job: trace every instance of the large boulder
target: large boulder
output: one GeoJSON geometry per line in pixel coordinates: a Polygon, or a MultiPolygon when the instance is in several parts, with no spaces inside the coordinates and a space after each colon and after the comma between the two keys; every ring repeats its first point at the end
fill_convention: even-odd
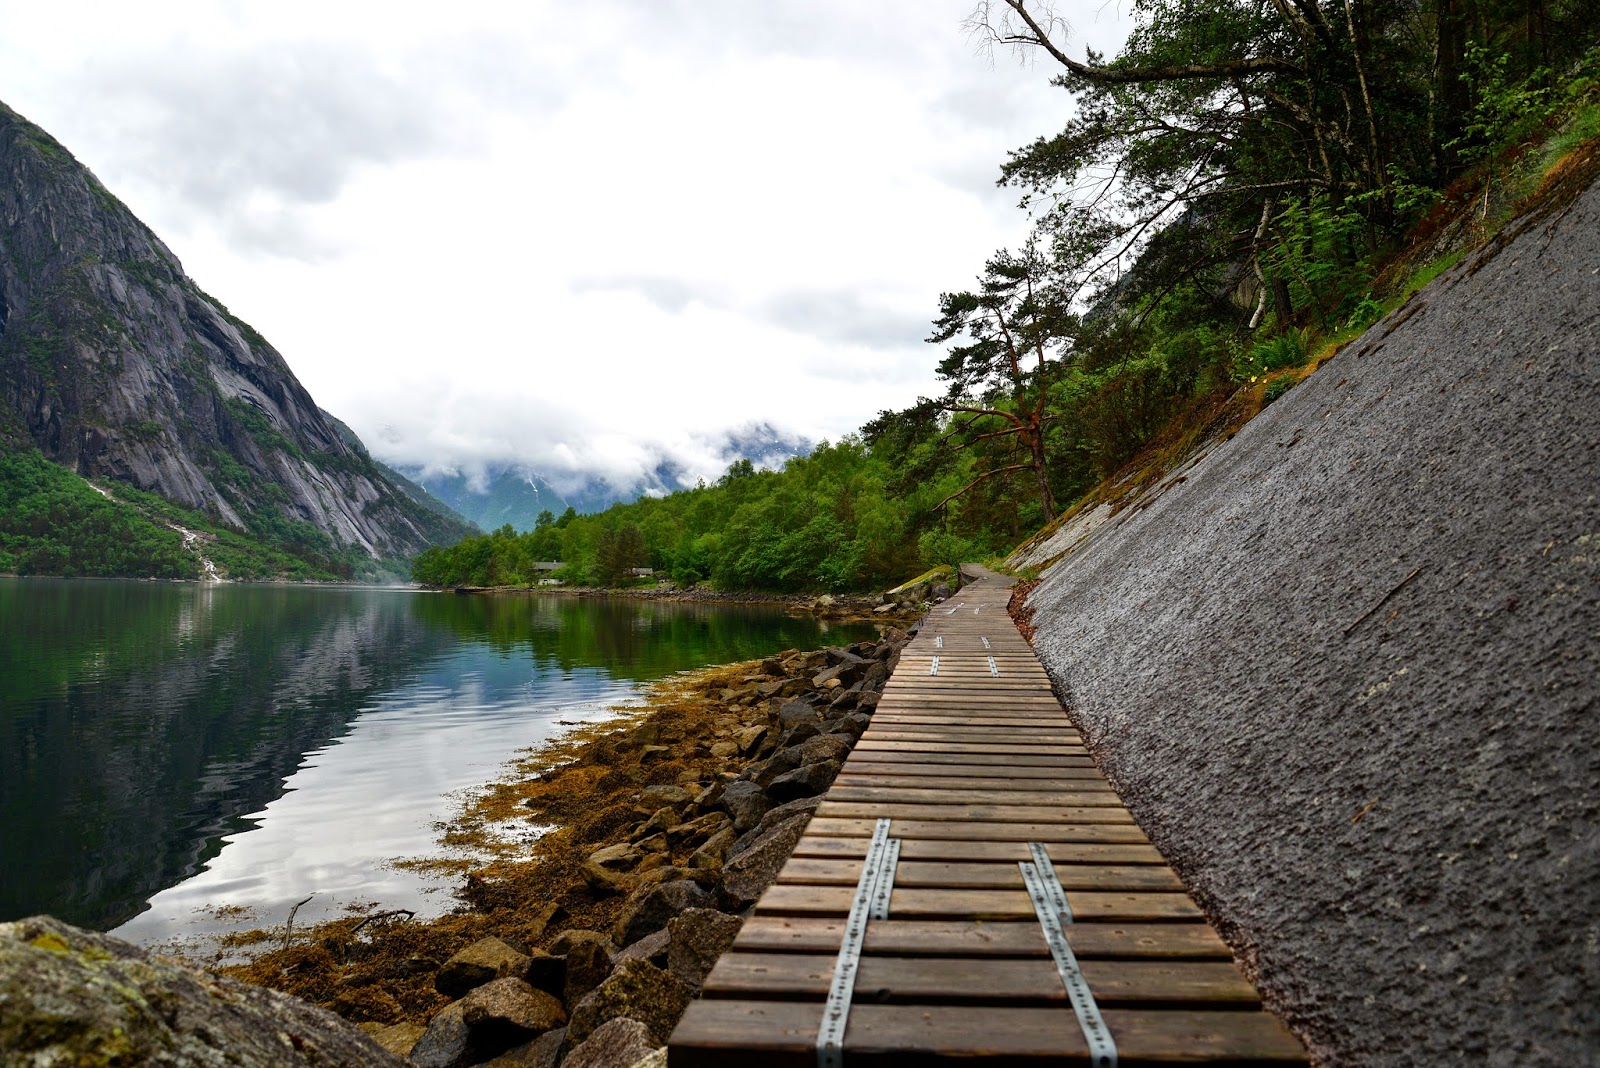
{"type": "Polygon", "coordinates": [[[686,910],[668,924],[669,943],[667,965],[669,971],[697,993],[717,960],[732,944],[743,923],[742,918],[711,909],[694,908],[686,910]]]}
{"type": "Polygon", "coordinates": [[[571,1051],[562,1063],[567,1068],[631,1068],[656,1051],[657,1044],[648,1027],[636,1020],[618,1017],[597,1027],[589,1037],[571,1051]]]}
{"type": "Polygon", "coordinates": [[[824,760],[801,766],[774,779],[767,788],[767,795],[772,801],[780,803],[820,795],[828,789],[840,769],[840,763],[830,760],[824,760]]]}
{"type": "Polygon", "coordinates": [[[609,978],[574,1007],[568,1030],[568,1041],[575,1044],[582,1042],[604,1023],[622,1017],[636,1020],[648,1027],[656,1045],[664,1043],[692,998],[691,990],[674,976],[644,961],[632,960],[619,965],[609,978]]]}
{"type": "Polygon", "coordinates": [[[0,1060],[9,1068],[41,1068],[58,1065],[118,1065],[157,1064],[179,1068],[205,1068],[226,1063],[237,1068],[269,1068],[273,1066],[404,1066],[404,1062],[351,1023],[291,996],[178,966],[125,942],[41,916],[0,925],[0,1060]]]}
{"type": "Polygon", "coordinates": [[[772,828],[750,847],[723,865],[721,890],[723,901],[731,911],[738,911],[755,902],[776,877],[801,837],[810,815],[799,815],[772,828]]]}
{"type": "Polygon", "coordinates": [[[692,880],[680,879],[641,889],[630,898],[616,924],[617,941],[623,945],[630,945],[648,935],[664,928],[672,918],[687,908],[702,906],[711,902],[711,895],[692,880]]]}
{"type": "Polygon", "coordinates": [[[447,997],[458,998],[475,988],[500,978],[525,976],[531,958],[497,938],[490,936],[473,943],[447,960],[436,975],[434,984],[437,991],[447,997]]]}
{"type": "Polygon", "coordinates": [[[736,781],[728,784],[720,801],[733,820],[734,828],[739,831],[747,830],[755,825],[770,806],[763,787],[753,782],[745,781],[736,781]]]}

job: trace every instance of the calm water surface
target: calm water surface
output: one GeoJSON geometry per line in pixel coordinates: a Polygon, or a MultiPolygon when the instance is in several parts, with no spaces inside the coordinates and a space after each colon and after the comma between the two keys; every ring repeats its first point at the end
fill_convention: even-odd
{"type": "Polygon", "coordinates": [[[867,625],[832,629],[773,609],[524,595],[484,597],[366,588],[0,579],[0,921],[41,912],[145,942],[218,931],[241,921],[216,911],[238,905],[260,922],[280,923],[293,903],[314,894],[296,920],[314,920],[361,901],[437,914],[453,903],[440,881],[388,866],[394,858],[438,855],[434,823],[453,814],[452,793],[489,782],[513,752],[637,698],[641,684],[686,669],[872,636],[867,625]]]}

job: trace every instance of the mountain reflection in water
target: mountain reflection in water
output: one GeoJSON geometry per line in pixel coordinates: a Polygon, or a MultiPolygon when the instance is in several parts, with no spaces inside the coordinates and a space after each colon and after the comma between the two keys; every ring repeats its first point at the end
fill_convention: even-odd
{"type": "Polygon", "coordinates": [[[280,922],[293,902],[317,894],[298,918],[309,921],[360,900],[438,913],[451,903],[434,882],[383,866],[391,858],[436,853],[434,824],[452,811],[448,793],[488,782],[508,756],[563,729],[558,720],[592,719],[635,696],[641,683],[687,669],[872,636],[870,625],[823,630],[817,621],[775,609],[539,595],[461,596],[395,589],[0,579],[0,921],[40,912],[145,941],[213,928],[200,907],[245,906],[266,922],[280,922]]]}

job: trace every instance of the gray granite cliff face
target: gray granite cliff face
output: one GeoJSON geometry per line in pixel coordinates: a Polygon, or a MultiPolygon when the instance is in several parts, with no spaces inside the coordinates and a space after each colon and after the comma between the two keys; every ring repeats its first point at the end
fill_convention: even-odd
{"type": "Polygon", "coordinates": [[[1264,991],[1323,1064],[1594,1064],[1600,1044],[1600,185],[1560,209],[1510,228],[1520,235],[1470,256],[1272,405],[1234,437],[1136,504],[1083,523],[1032,595],[1039,652],[1130,809],[1258,974],[1264,991]]]}
{"type": "Polygon", "coordinates": [[[341,547],[356,547],[376,557],[402,556],[467,533],[467,528],[418,504],[380,473],[363,451],[347,443],[270,343],[194,284],[171,251],[52,137],[0,103],[0,441],[35,444],[46,456],[87,476],[120,480],[245,528],[251,519],[310,523],[341,547]]]}

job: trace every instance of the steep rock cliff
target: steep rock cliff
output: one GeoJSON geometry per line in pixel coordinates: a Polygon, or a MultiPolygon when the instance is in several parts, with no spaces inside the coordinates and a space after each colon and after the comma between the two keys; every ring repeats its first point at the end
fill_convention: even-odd
{"type": "Polygon", "coordinates": [[[120,480],[278,540],[319,542],[324,535],[334,549],[357,549],[374,557],[401,557],[466,534],[469,528],[419,504],[383,475],[363,451],[348,444],[270,344],[190,280],[171,251],[50,135],[0,103],[0,443],[36,445],[48,457],[87,476],[120,480]]]}

